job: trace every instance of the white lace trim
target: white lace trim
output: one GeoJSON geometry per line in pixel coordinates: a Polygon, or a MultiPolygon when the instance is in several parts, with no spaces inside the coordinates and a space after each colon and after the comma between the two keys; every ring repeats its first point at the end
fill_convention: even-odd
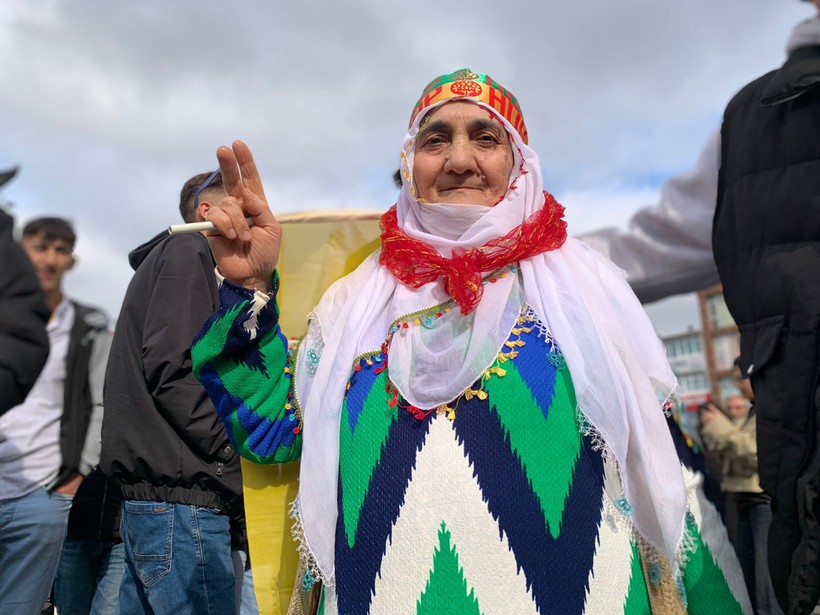
{"type": "Polygon", "coordinates": [[[291,529],[291,535],[293,539],[297,544],[297,551],[300,557],[300,561],[304,564],[306,571],[305,577],[301,580],[303,591],[309,591],[311,587],[304,587],[308,582],[310,586],[317,581],[321,581],[324,586],[331,587],[335,585],[335,579],[329,579],[323,574],[316,561],[305,539],[304,530],[301,519],[299,497],[298,497],[291,503],[289,515],[293,522],[291,529]]]}

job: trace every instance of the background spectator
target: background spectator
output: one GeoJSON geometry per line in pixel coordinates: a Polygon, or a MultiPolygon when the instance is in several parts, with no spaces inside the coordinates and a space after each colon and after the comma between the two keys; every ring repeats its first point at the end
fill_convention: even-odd
{"type": "Polygon", "coordinates": [[[100,421],[103,376],[110,340],[106,316],[98,310],[69,300],[62,291],[63,277],[76,264],[73,252],[76,236],[70,224],[62,218],[39,218],[28,223],[23,230],[22,244],[34,267],[51,313],[47,328],[51,349],[47,363],[31,392],[24,402],[0,418],[0,510],[9,521],[0,528],[0,611],[17,614],[38,613],[46,600],[54,578],[66,532],[69,511],[75,494],[92,467],[90,461],[98,456],[99,437],[88,438],[89,425],[100,421]]]}

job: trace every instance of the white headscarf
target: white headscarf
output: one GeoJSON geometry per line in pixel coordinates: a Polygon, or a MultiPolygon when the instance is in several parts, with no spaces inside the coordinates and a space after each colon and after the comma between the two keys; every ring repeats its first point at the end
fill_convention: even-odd
{"type": "MultiPolygon", "coordinates": [[[[517,272],[486,286],[477,309],[465,317],[455,308],[434,321],[434,325],[403,328],[393,336],[388,350],[390,379],[408,402],[425,410],[453,400],[474,383],[495,360],[524,304],[530,306],[553,334],[567,362],[574,383],[579,410],[602,437],[620,467],[625,496],[633,511],[632,522],[640,535],[669,559],[674,569],[684,527],[686,496],[680,465],[661,407],[676,385],[663,348],[644,311],[618,269],[577,240],[569,238],[561,248],[522,261],[517,272]]],[[[303,410],[304,423],[299,502],[304,538],[319,577],[328,584],[334,581],[340,419],[343,400],[356,356],[380,349],[394,320],[449,300],[441,279],[416,289],[404,285],[379,263],[378,250],[350,275],[332,285],[312,315],[312,323],[299,354],[295,377],[296,393],[303,410]],[[321,360],[309,370],[303,357],[312,349],[321,352],[321,360]]],[[[526,170],[514,180],[502,201],[485,211],[448,204],[419,205],[412,188],[414,143],[424,112],[416,117],[404,141],[402,160],[403,185],[397,203],[398,226],[409,236],[427,242],[448,258],[453,247],[475,248],[514,229],[544,204],[539,159],[507,121],[481,102],[465,98],[486,108],[503,124],[511,138],[515,159],[513,174],[526,170]]]]}

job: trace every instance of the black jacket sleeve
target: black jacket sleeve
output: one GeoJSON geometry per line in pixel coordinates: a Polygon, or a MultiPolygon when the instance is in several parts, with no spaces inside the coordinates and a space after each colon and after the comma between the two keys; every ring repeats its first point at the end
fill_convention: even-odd
{"type": "Polygon", "coordinates": [[[143,334],[143,364],[147,386],[159,411],[179,435],[198,456],[205,459],[216,457],[227,442],[227,437],[215,409],[203,387],[193,375],[190,350],[191,344],[201,325],[215,310],[218,299],[213,261],[206,242],[202,241],[192,248],[193,237],[166,241],[148,309],[143,334]]]}
{"type": "Polygon", "coordinates": [[[39,282],[28,257],[12,236],[13,221],[9,215],[0,210],[0,414],[23,402],[38,376],[48,356],[49,347],[45,326],[50,315],[44,300],[39,282]]]}

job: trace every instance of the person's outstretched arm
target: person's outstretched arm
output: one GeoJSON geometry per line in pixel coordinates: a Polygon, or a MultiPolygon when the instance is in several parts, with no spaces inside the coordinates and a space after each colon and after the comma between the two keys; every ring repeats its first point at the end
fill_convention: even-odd
{"type": "Polygon", "coordinates": [[[694,168],[687,173],[671,178],[663,185],[659,202],[641,209],[632,217],[626,230],[618,228],[607,228],[577,236],[623,269],[634,292],[643,303],[651,302],[673,295],[701,290],[718,283],[719,279],[712,251],[712,226],[716,204],[720,149],[720,134],[717,130],[706,143],[694,168]]]}

